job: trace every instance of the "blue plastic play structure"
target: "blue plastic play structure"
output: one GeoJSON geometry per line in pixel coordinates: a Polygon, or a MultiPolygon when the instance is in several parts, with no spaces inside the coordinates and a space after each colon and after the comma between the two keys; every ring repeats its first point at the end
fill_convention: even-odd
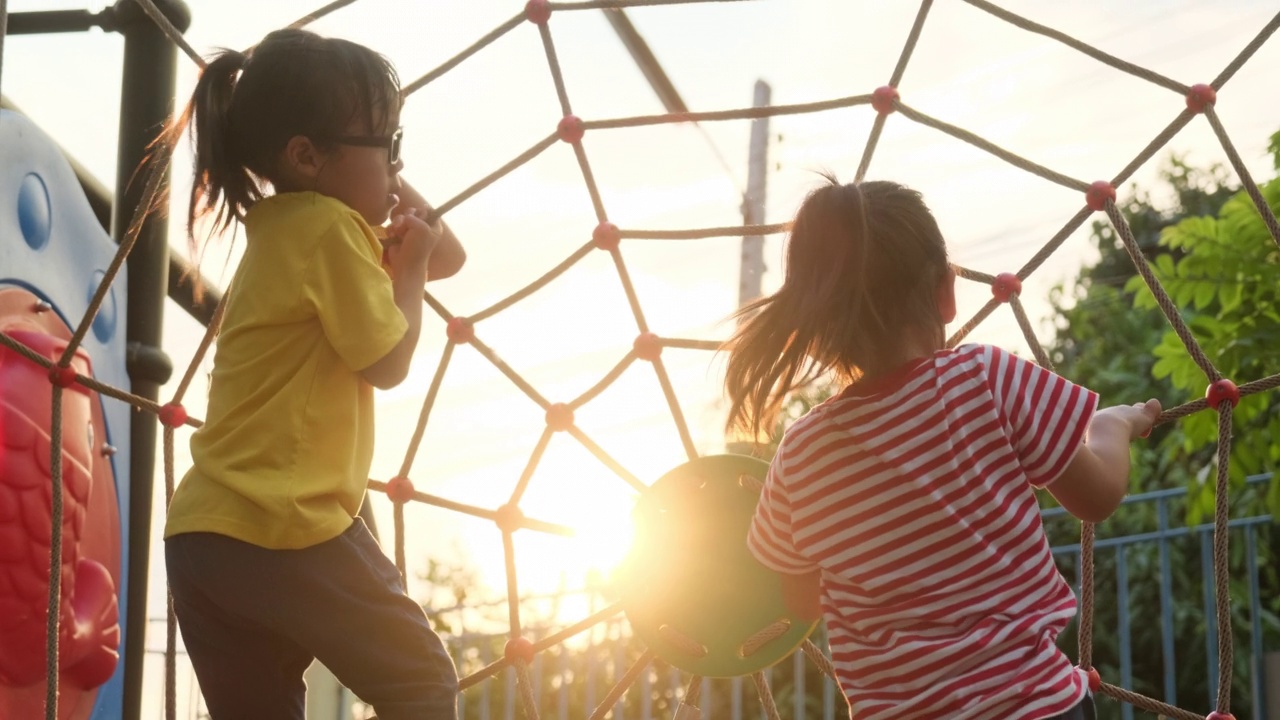
{"type": "MultiPolygon", "coordinates": [[[[63,482],[68,511],[63,552],[64,617],[77,619],[61,634],[61,718],[112,720],[122,715],[124,662],[111,660],[111,645],[123,659],[127,602],[131,406],[76,386],[67,390],[68,404],[82,402],[86,427],[72,427],[63,419],[67,471],[83,470],[83,476],[63,482]],[[88,450],[80,459],[69,444],[74,441],[88,450]]],[[[0,328],[55,356],[81,320],[118,247],[98,222],[72,169],[55,143],[25,116],[0,109],[0,328]]],[[[30,584],[35,578],[48,588],[48,527],[22,513],[32,498],[51,497],[50,481],[34,477],[31,469],[48,465],[48,443],[30,446],[44,453],[43,461],[28,462],[23,438],[47,438],[51,385],[36,363],[0,348],[0,543],[7,549],[0,554],[0,717],[44,717],[44,610],[33,621],[23,612],[40,605],[30,584]],[[39,668],[39,680],[29,682],[33,665],[39,668]],[[30,553],[10,551],[31,545],[30,553]],[[44,570],[37,569],[42,547],[44,570]]],[[[125,274],[121,271],[81,346],[93,377],[107,384],[127,390],[125,323],[125,274]]]]}

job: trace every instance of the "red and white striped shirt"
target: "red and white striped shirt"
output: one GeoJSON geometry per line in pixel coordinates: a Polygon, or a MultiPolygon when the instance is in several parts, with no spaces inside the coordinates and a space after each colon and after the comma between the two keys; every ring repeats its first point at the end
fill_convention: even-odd
{"type": "Polygon", "coordinates": [[[859,382],[811,411],[788,430],[772,464],[749,535],[748,546],[763,564],[783,574],[822,570],[822,605],[838,680],[857,720],[920,718],[1034,720],[1066,712],[1085,696],[1086,680],[1054,643],[1076,612],[1076,597],[1053,563],[1033,489],[1051,483],[1063,472],[1081,443],[1098,399],[1094,393],[996,347],[970,345],[926,357],[873,384],[859,382]]]}

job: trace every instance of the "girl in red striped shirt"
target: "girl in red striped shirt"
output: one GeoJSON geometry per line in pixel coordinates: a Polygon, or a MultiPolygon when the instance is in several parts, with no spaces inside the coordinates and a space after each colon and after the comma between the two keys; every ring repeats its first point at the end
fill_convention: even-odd
{"type": "Polygon", "coordinates": [[[788,245],[785,281],[778,291],[744,309],[726,373],[730,428],[758,435],[774,425],[786,394],[822,373],[838,377],[846,387],[789,427],[774,459],[747,539],[760,562],[782,574],[789,607],[806,617],[824,616],[838,679],[855,718],[993,718],[1020,720],[1093,718],[1085,675],[1054,644],[1076,611],[1075,595],[1057,570],[1042,528],[1034,488],[1044,488],[1081,521],[1100,522],[1115,510],[1128,488],[1129,443],[1151,428],[1161,409],[1158,401],[1098,410],[1096,394],[996,347],[972,344],[947,349],[944,326],[956,317],[953,270],[937,223],[917,192],[888,181],[839,185],[835,180],[809,194],[795,219],[788,245]]]}

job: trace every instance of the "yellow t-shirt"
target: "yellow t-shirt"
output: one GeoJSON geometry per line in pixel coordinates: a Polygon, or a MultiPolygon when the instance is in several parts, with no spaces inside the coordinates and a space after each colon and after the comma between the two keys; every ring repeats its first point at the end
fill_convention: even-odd
{"type": "Polygon", "coordinates": [[[206,421],[191,439],[193,466],[178,486],[169,511],[165,537],[188,532],[215,532],[271,549],[299,549],[331,539],[346,529],[359,509],[365,491],[374,443],[373,389],[358,373],[391,351],[407,330],[406,320],[394,302],[391,280],[380,264],[382,247],[368,223],[340,201],[314,193],[288,193],[262,199],[246,214],[246,251],[234,279],[216,352],[206,421]]]}

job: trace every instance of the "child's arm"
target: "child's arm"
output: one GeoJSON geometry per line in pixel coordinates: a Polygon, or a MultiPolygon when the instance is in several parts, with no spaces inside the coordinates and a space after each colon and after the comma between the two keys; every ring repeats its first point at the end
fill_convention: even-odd
{"type": "Polygon", "coordinates": [[[818,619],[821,615],[821,599],[820,570],[815,570],[802,574],[781,574],[784,604],[787,610],[802,620],[808,622],[818,619]]]}
{"type": "Polygon", "coordinates": [[[1061,476],[1045,487],[1069,513],[1083,521],[1097,523],[1109,517],[1123,500],[1128,490],[1130,464],[1129,443],[1151,429],[1162,409],[1159,401],[1152,399],[1143,404],[1107,408],[1096,413],[1089,424],[1085,440],[1061,476]]]}
{"type": "Polygon", "coordinates": [[[406,319],[408,327],[400,341],[390,352],[361,371],[361,376],[374,387],[387,390],[401,383],[407,375],[420,333],[423,303],[423,280],[439,237],[425,222],[411,215],[400,215],[389,228],[389,235],[399,240],[387,247],[387,259],[392,280],[394,302],[406,319]]]}
{"type": "MultiPolygon", "coordinates": [[[[466,251],[443,219],[439,219],[439,239],[432,253],[426,269],[427,281],[433,281],[450,277],[459,272],[466,260],[466,251]]],[[[419,217],[425,219],[433,210],[432,205],[406,181],[401,178],[401,186],[399,191],[400,203],[391,213],[392,217],[402,214],[413,212],[419,217]]]]}

